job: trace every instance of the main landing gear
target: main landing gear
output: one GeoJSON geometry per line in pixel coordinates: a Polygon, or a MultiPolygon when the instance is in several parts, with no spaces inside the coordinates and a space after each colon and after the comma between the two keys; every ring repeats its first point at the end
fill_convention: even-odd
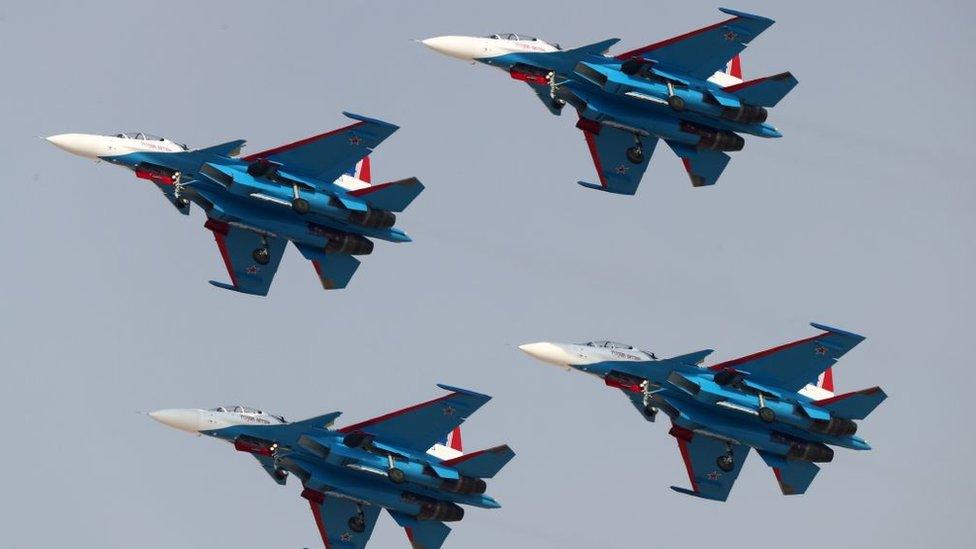
{"type": "Polygon", "coordinates": [[[730,443],[727,447],[727,452],[719,456],[716,461],[717,467],[722,471],[727,473],[732,471],[735,467],[734,455],[730,443]]]}
{"type": "Polygon", "coordinates": [[[310,205],[308,201],[300,197],[298,185],[296,183],[293,187],[293,199],[291,202],[292,207],[295,212],[301,215],[307,214],[310,210],[310,205]]]}
{"type": "Polygon", "coordinates": [[[771,423],[775,421],[775,412],[770,408],[765,406],[765,399],[764,395],[760,392],[758,396],[759,403],[758,414],[761,420],[767,423],[771,423]]]}
{"type": "Polygon", "coordinates": [[[261,247],[255,249],[252,253],[252,257],[254,261],[261,265],[267,265],[270,261],[270,251],[268,245],[267,238],[263,236],[262,237],[261,247]]]}
{"type": "Polygon", "coordinates": [[[365,518],[361,504],[357,506],[358,511],[357,515],[350,518],[347,523],[348,527],[355,533],[363,533],[366,528],[365,518]]]}
{"type": "Polygon", "coordinates": [[[404,471],[396,467],[394,459],[392,455],[388,455],[389,467],[387,471],[388,478],[395,484],[401,484],[406,481],[404,471]]]}

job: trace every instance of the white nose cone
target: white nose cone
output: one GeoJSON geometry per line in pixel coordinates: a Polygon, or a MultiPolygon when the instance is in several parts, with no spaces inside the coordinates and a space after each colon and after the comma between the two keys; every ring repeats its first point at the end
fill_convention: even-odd
{"type": "Polygon", "coordinates": [[[485,52],[481,45],[481,40],[473,37],[457,36],[441,36],[426,39],[421,41],[421,43],[439,53],[467,61],[472,61],[479,56],[483,57],[485,52]]]}
{"type": "Polygon", "coordinates": [[[519,349],[532,357],[544,362],[559,366],[564,368],[568,368],[579,360],[577,357],[570,353],[561,345],[548,342],[538,342],[520,345],[519,349]]]}
{"type": "Polygon", "coordinates": [[[149,417],[165,425],[188,432],[197,433],[202,429],[202,423],[199,410],[185,409],[165,409],[147,413],[149,417]]]}
{"type": "Polygon", "coordinates": [[[70,133],[50,136],[45,139],[54,145],[70,153],[87,158],[96,159],[103,152],[104,146],[102,142],[102,136],[98,136],[85,134],[70,133]]]}

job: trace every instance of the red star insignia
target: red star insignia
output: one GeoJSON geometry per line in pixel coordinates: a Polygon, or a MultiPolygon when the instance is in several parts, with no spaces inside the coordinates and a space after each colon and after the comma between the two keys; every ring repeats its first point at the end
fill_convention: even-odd
{"type": "Polygon", "coordinates": [[[826,355],[828,351],[829,350],[825,347],[821,345],[817,345],[815,348],[815,353],[818,355],[826,355]]]}
{"type": "Polygon", "coordinates": [[[628,167],[624,165],[620,165],[615,168],[615,171],[617,174],[624,175],[629,171],[628,167]]]}
{"type": "Polygon", "coordinates": [[[341,535],[339,539],[344,542],[348,542],[351,541],[352,537],[350,533],[346,532],[341,535]]]}
{"type": "Polygon", "coordinates": [[[446,416],[453,416],[456,410],[453,407],[449,406],[445,406],[443,409],[443,414],[446,416]]]}
{"type": "Polygon", "coordinates": [[[356,135],[354,135],[349,138],[349,143],[354,146],[359,145],[362,143],[362,138],[356,135]]]}
{"type": "Polygon", "coordinates": [[[735,40],[738,36],[735,32],[731,31],[727,31],[724,36],[726,40],[731,41],[735,40]]]}
{"type": "Polygon", "coordinates": [[[705,476],[710,480],[715,481],[719,479],[721,477],[721,473],[717,471],[713,471],[709,473],[705,476]]]}
{"type": "Polygon", "coordinates": [[[252,275],[257,274],[260,270],[260,268],[256,265],[252,265],[248,267],[245,270],[247,274],[252,275]]]}

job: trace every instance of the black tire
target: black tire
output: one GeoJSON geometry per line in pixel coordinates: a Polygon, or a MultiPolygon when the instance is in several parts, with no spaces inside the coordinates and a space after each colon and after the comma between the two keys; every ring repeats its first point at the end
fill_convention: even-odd
{"type": "Polygon", "coordinates": [[[286,470],[280,468],[276,468],[274,471],[274,477],[278,480],[286,480],[289,474],[286,470]]]}
{"type": "Polygon", "coordinates": [[[683,111],[685,108],[685,101],[681,97],[674,95],[669,96],[667,102],[670,107],[676,111],[683,111]]]}
{"type": "Polygon", "coordinates": [[[771,423],[775,421],[775,412],[771,409],[767,407],[761,407],[758,411],[759,416],[761,420],[767,423],[771,423]]]}
{"type": "Polygon", "coordinates": [[[734,457],[731,453],[727,453],[722,455],[717,458],[716,463],[717,467],[721,470],[726,473],[730,472],[734,469],[735,465],[734,457]]]}
{"type": "Polygon", "coordinates": [[[184,198],[179,198],[177,199],[176,200],[176,204],[177,208],[182,210],[190,206],[190,201],[184,198]]]}
{"type": "Polygon", "coordinates": [[[396,484],[400,484],[405,482],[405,473],[401,470],[394,467],[387,470],[389,479],[396,484]]]}
{"type": "Polygon", "coordinates": [[[265,247],[255,249],[252,253],[252,257],[254,261],[261,265],[267,265],[270,261],[270,251],[265,247]]]}
{"type": "Polygon", "coordinates": [[[644,407],[643,411],[644,415],[652,420],[655,419],[658,410],[649,405],[644,407]]]}
{"type": "Polygon", "coordinates": [[[300,198],[294,198],[291,203],[293,210],[297,213],[301,215],[307,214],[310,210],[310,205],[306,199],[300,198]]]}
{"type": "Polygon", "coordinates": [[[640,145],[636,145],[631,147],[626,150],[626,156],[629,161],[634,164],[641,164],[644,159],[643,149],[640,145]]]}
{"type": "Polygon", "coordinates": [[[347,523],[350,530],[356,533],[361,533],[365,531],[366,525],[364,519],[360,516],[354,516],[349,519],[347,523]]]}

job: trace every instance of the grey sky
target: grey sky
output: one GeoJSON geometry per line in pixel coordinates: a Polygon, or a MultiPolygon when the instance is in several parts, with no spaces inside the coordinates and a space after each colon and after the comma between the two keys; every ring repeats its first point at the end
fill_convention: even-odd
{"type": "MultiPolygon", "coordinates": [[[[660,146],[636,198],[584,191],[574,181],[596,177],[573,116],[551,117],[524,86],[495,71],[439,56],[410,40],[437,35],[524,31],[570,46],[618,35],[621,48],[636,47],[720,20],[715,2],[612,2],[592,12],[584,2],[167,2],[5,2],[0,5],[0,66],[4,70],[0,156],[5,171],[0,226],[9,252],[0,284],[0,335],[6,374],[0,388],[6,427],[0,526],[5,547],[317,547],[320,543],[307,507],[294,484],[280,489],[247,457],[217,443],[166,429],[134,411],[246,401],[295,418],[341,409],[348,423],[438,395],[436,381],[470,387],[496,397],[466,425],[465,444],[472,449],[509,441],[519,455],[489,488],[504,506],[498,511],[473,510],[455,529],[447,547],[748,546],[786,539],[792,548],[821,547],[832,537],[843,546],[963,546],[972,537],[974,440],[971,422],[974,244],[972,19],[970,2],[742,2],[733,6],[778,20],[742,58],[747,78],[791,69],[801,83],[770,117],[786,136],[779,140],[748,139],[715,188],[692,189],[676,157],[660,146]],[[205,282],[227,276],[199,210],[183,219],[147,184],[118,169],[72,157],[33,137],[66,132],[149,131],[197,146],[245,137],[254,151],[343,125],[342,109],[382,118],[403,126],[373,157],[377,180],[417,175],[428,189],[401,219],[414,244],[378,244],[347,291],[322,293],[309,264],[288,251],[268,299],[221,292],[205,282]],[[624,398],[587,377],[532,363],[513,346],[526,341],[610,338],[632,342],[666,356],[712,347],[718,361],[812,334],[812,319],[869,336],[835,371],[841,391],[881,384],[891,397],[861,428],[874,452],[839,451],[804,497],[783,498],[762,460],[752,456],[724,506],[677,495],[667,488],[688,482],[667,422],[647,425],[624,398]]],[[[384,516],[370,547],[407,547],[402,532],[384,516]]]]}

